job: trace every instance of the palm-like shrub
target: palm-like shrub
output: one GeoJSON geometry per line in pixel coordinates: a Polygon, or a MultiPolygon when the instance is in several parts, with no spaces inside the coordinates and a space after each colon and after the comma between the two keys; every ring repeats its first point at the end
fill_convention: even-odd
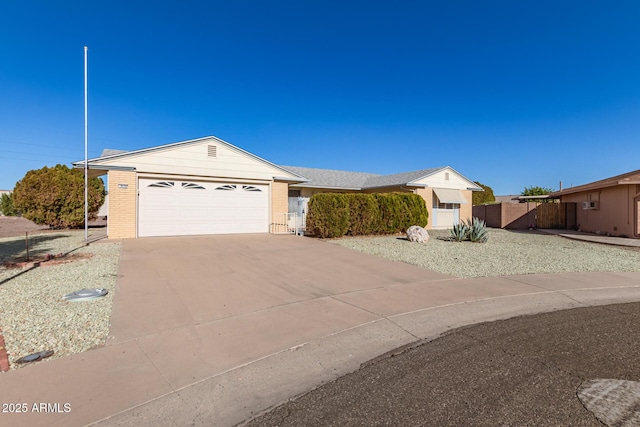
{"type": "Polygon", "coordinates": [[[459,242],[464,241],[468,239],[469,232],[469,228],[467,224],[463,221],[454,225],[450,232],[450,240],[459,242]]]}
{"type": "Polygon", "coordinates": [[[474,218],[459,222],[458,224],[454,225],[450,232],[449,240],[458,242],[469,241],[479,243],[485,243],[488,239],[488,234],[485,222],[475,216],[474,218]]]}
{"type": "Polygon", "coordinates": [[[468,221],[468,226],[469,230],[468,239],[472,242],[485,243],[488,239],[488,235],[486,225],[484,221],[476,217],[472,218],[474,219],[468,221]]]}

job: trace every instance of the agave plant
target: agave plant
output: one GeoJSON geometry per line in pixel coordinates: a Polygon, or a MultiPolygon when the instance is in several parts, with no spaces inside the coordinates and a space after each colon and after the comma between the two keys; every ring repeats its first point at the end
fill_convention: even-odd
{"type": "Polygon", "coordinates": [[[450,231],[450,240],[459,242],[464,241],[468,239],[469,231],[469,226],[464,222],[460,222],[454,226],[450,231]]]}
{"type": "Polygon", "coordinates": [[[488,239],[488,234],[485,222],[474,216],[472,220],[468,220],[467,224],[468,230],[468,239],[472,242],[485,243],[488,239]]]}

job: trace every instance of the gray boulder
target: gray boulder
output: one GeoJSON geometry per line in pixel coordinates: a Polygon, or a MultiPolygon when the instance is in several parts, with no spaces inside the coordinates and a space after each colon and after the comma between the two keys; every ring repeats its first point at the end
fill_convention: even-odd
{"type": "Polygon", "coordinates": [[[427,231],[422,227],[414,225],[408,228],[406,233],[407,235],[407,239],[412,242],[425,243],[429,242],[429,235],[427,231]]]}

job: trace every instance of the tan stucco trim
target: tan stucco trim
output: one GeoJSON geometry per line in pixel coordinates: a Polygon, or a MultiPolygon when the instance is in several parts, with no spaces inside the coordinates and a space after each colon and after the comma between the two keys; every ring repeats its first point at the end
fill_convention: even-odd
{"type": "Polygon", "coordinates": [[[109,238],[133,238],[137,237],[137,177],[135,172],[129,171],[108,171],[109,207],[107,221],[108,225],[107,233],[109,238]]]}
{"type": "Polygon", "coordinates": [[[470,220],[472,218],[473,214],[472,194],[473,194],[471,190],[460,190],[467,202],[466,204],[460,204],[459,220],[462,221],[470,220]]]}
{"type": "Polygon", "coordinates": [[[433,188],[416,188],[413,193],[420,195],[425,201],[425,202],[429,216],[427,226],[424,228],[428,230],[432,229],[432,224],[433,212],[432,208],[433,202],[433,188]]]}

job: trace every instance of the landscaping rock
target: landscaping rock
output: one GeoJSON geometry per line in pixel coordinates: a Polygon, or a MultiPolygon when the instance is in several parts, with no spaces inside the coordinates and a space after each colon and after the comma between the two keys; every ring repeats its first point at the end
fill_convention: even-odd
{"type": "Polygon", "coordinates": [[[427,231],[422,227],[414,225],[408,228],[406,234],[407,232],[407,237],[409,241],[420,243],[427,243],[430,237],[427,231]]]}

